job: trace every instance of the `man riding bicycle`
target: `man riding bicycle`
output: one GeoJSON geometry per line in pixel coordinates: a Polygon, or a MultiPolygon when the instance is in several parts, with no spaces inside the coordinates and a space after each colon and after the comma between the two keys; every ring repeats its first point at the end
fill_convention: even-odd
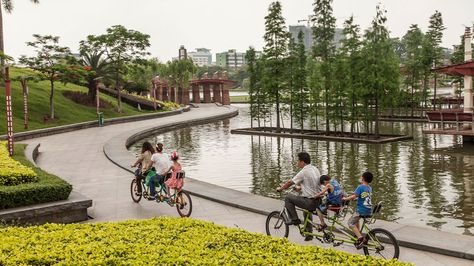
{"type": "MultiPolygon", "coordinates": [[[[298,217],[295,206],[311,212],[315,211],[321,203],[321,197],[314,197],[321,192],[320,183],[320,172],[315,166],[311,165],[311,159],[309,154],[305,152],[299,152],[298,157],[297,166],[302,169],[294,177],[276,189],[280,192],[294,185],[300,186],[299,190],[301,191],[300,195],[296,195],[290,194],[285,197],[285,207],[289,216],[289,220],[284,223],[289,225],[297,225],[301,224],[301,220],[298,217]]],[[[308,222],[306,229],[307,232],[312,232],[312,224],[308,222]]],[[[304,241],[309,241],[313,239],[313,236],[307,235],[304,241]]],[[[308,218],[312,221],[312,215],[308,218]]]]}

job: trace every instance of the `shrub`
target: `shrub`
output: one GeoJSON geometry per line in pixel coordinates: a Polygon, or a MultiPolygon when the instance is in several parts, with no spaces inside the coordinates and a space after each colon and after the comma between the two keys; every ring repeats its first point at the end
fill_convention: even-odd
{"type": "Polygon", "coordinates": [[[0,144],[0,185],[7,186],[11,186],[26,183],[37,182],[37,174],[30,168],[23,165],[19,162],[10,157],[6,142],[2,141],[0,144]]]}
{"type": "Polygon", "coordinates": [[[33,183],[28,183],[11,186],[0,186],[0,209],[10,208],[30,205],[55,201],[64,200],[68,198],[72,188],[70,184],[56,176],[55,176],[43,171],[39,168],[33,166],[24,156],[24,151],[25,145],[21,144],[15,146],[16,154],[13,158],[29,168],[37,175],[37,182],[33,183]]]}
{"type": "Polygon", "coordinates": [[[237,229],[227,228],[210,223],[191,219],[173,218],[160,218],[148,220],[113,223],[79,224],[60,225],[54,224],[24,228],[9,227],[0,230],[0,265],[17,265],[21,264],[42,265],[58,264],[63,265],[222,265],[369,265],[405,265],[394,260],[388,261],[312,246],[302,246],[291,243],[285,239],[278,239],[237,229]]]}

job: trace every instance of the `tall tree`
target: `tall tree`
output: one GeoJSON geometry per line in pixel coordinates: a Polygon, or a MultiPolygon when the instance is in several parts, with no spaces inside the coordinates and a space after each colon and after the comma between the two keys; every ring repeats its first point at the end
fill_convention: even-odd
{"type": "Polygon", "coordinates": [[[423,52],[423,48],[422,46],[424,37],[422,32],[416,24],[412,24],[410,28],[403,38],[402,42],[406,48],[406,52],[404,56],[405,75],[404,82],[406,86],[411,92],[411,116],[414,117],[414,109],[419,103],[419,97],[414,93],[418,93],[420,89],[425,67],[422,60],[423,52]]]}
{"type": "Polygon", "coordinates": [[[298,34],[298,41],[295,45],[295,56],[294,83],[295,92],[294,95],[294,116],[299,126],[303,131],[304,127],[304,122],[308,115],[307,109],[308,93],[309,93],[306,80],[307,78],[307,68],[306,70],[307,59],[304,42],[304,34],[301,30],[298,34]]]}
{"type": "Polygon", "coordinates": [[[344,22],[343,33],[345,37],[342,41],[341,54],[348,59],[346,61],[347,66],[344,68],[346,71],[346,76],[349,80],[345,86],[345,89],[350,100],[350,105],[351,107],[349,112],[350,116],[350,131],[352,135],[354,132],[356,122],[359,118],[357,109],[359,97],[359,92],[361,85],[361,64],[360,66],[361,58],[361,50],[360,29],[359,25],[355,24],[353,16],[352,16],[344,22]]]}
{"type": "Polygon", "coordinates": [[[314,25],[312,29],[313,31],[314,44],[313,49],[313,55],[322,63],[320,68],[325,100],[326,130],[327,134],[330,130],[329,124],[330,114],[330,92],[332,89],[333,74],[332,65],[334,58],[335,44],[334,46],[335,24],[336,20],[333,14],[332,4],[333,0],[315,0],[313,5],[314,16],[311,18],[314,25]]]}
{"type": "MultiPolygon", "coordinates": [[[[424,58],[423,62],[425,66],[424,79],[424,95],[425,109],[426,107],[426,99],[428,95],[429,85],[429,81],[431,77],[431,69],[436,67],[440,65],[443,57],[443,52],[440,46],[443,36],[443,31],[446,29],[443,23],[442,15],[439,11],[435,11],[435,13],[430,17],[428,30],[425,36],[424,45],[424,58]]],[[[438,74],[434,73],[434,99],[436,102],[437,86],[437,75],[438,74]]]]}
{"type": "Polygon", "coordinates": [[[282,7],[280,1],[276,1],[271,3],[268,10],[268,14],[265,18],[265,31],[264,38],[265,44],[264,48],[265,68],[264,74],[266,79],[266,88],[273,96],[275,100],[276,110],[276,128],[280,130],[280,94],[283,90],[285,66],[284,61],[287,52],[288,36],[285,26],[285,20],[282,15],[282,7]]]}
{"type": "Polygon", "coordinates": [[[81,68],[71,63],[72,57],[69,47],[64,47],[59,45],[59,37],[49,35],[41,36],[43,35],[34,34],[35,41],[27,42],[27,45],[34,48],[36,52],[36,57],[28,57],[24,56],[20,58],[20,63],[25,65],[36,71],[36,76],[38,80],[48,80],[50,83],[50,95],[49,99],[50,109],[50,118],[55,119],[54,101],[55,83],[56,81],[67,82],[72,76],[75,77],[80,75],[81,68]]]}
{"type": "Polygon", "coordinates": [[[126,76],[127,64],[136,60],[140,59],[149,54],[146,50],[150,45],[150,36],[137,31],[128,29],[121,25],[116,25],[107,29],[105,34],[95,36],[90,34],[85,41],[81,41],[81,46],[87,46],[99,51],[105,51],[105,54],[114,71],[115,81],[115,86],[117,93],[118,111],[121,112],[121,92],[123,77],[125,74],[126,76]]]}
{"type": "Polygon", "coordinates": [[[259,113],[260,107],[259,109],[258,94],[258,89],[257,84],[258,80],[257,65],[256,67],[257,61],[255,48],[251,47],[250,46],[246,53],[245,58],[247,63],[247,67],[249,74],[249,97],[250,109],[251,123],[251,127],[253,127],[253,122],[256,117],[259,121],[259,113]]]}
{"type": "Polygon", "coordinates": [[[372,22],[371,27],[365,34],[364,47],[362,51],[362,57],[364,62],[363,75],[365,86],[364,97],[369,100],[368,104],[373,107],[373,113],[375,125],[374,132],[375,137],[379,138],[380,134],[379,125],[379,115],[380,107],[390,105],[399,89],[399,66],[398,59],[393,49],[388,30],[386,26],[386,11],[378,5],[376,11],[376,16],[372,22]]]}

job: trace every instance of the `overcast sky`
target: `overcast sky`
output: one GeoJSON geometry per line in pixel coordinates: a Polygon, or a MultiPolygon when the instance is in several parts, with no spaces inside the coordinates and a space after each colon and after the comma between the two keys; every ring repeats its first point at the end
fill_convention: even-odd
{"type": "MultiPolygon", "coordinates": [[[[151,35],[151,45],[149,52],[154,56],[165,62],[177,55],[179,46],[184,44],[189,51],[199,47],[211,48],[213,53],[235,48],[240,51],[244,51],[251,45],[260,50],[263,44],[264,20],[270,0],[112,0],[84,0],[80,1],[62,0],[40,0],[41,4],[35,5],[26,0],[14,0],[15,8],[12,14],[4,14],[5,40],[6,53],[15,57],[26,54],[31,54],[32,50],[26,46],[25,42],[31,40],[34,33],[56,35],[61,37],[61,44],[69,47],[75,52],[78,47],[78,42],[90,34],[102,34],[108,26],[119,24],[151,35]]],[[[342,26],[343,20],[353,14],[356,21],[363,29],[367,28],[375,13],[375,7],[378,2],[382,3],[388,11],[388,26],[394,37],[402,36],[411,24],[419,24],[422,29],[427,29],[429,16],[436,10],[442,11],[446,29],[443,41],[444,46],[449,47],[460,42],[459,36],[463,34],[465,25],[474,24],[474,0],[334,0],[334,10],[338,26],[342,26]]],[[[313,0],[282,0],[283,13],[288,25],[298,24],[298,20],[307,18],[312,12],[313,0]]]]}

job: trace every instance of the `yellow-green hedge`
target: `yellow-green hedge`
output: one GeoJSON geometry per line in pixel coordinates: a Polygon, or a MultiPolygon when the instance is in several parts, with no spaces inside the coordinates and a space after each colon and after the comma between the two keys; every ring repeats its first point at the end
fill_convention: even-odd
{"type": "Polygon", "coordinates": [[[9,154],[6,142],[2,141],[0,144],[0,185],[10,186],[27,183],[36,182],[37,180],[37,175],[32,169],[28,167],[23,165],[19,162],[10,157],[9,154]]]}
{"type": "Polygon", "coordinates": [[[79,224],[61,225],[53,224],[24,228],[8,228],[0,229],[0,265],[49,265],[53,264],[66,265],[177,265],[345,265],[404,265],[396,261],[385,261],[359,255],[355,255],[331,249],[325,249],[314,246],[302,246],[290,243],[285,239],[278,239],[237,229],[227,228],[210,223],[191,219],[171,218],[156,219],[115,223],[79,224]]]}

